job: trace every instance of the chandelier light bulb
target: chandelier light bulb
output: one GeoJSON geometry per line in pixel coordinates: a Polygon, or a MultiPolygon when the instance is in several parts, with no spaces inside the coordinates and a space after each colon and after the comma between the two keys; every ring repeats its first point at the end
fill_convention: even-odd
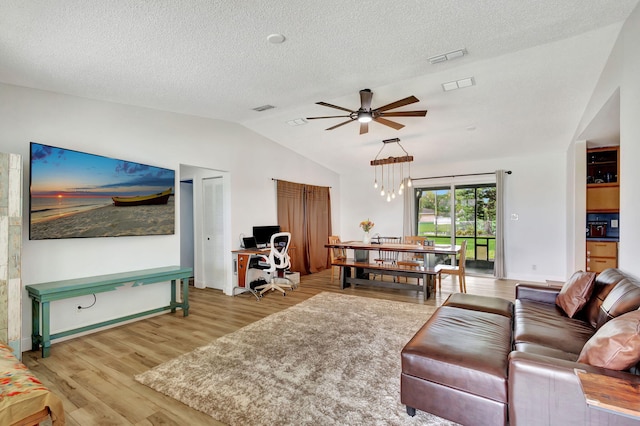
{"type": "Polygon", "coordinates": [[[408,178],[407,179],[407,187],[412,187],[412,182],[410,177],[408,178]]]}
{"type": "Polygon", "coordinates": [[[402,181],[399,188],[400,190],[400,191],[404,189],[405,188],[404,181],[402,181]]]}
{"type": "Polygon", "coordinates": [[[400,187],[398,193],[398,195],[402,195],[403,194],[403,190],[402,187],[400,187]]]}
{"type": "Polygon", "coordinates": [[[377,175],[377,167],[374,167],[374,188],[378,188],[377,175]]]}
{"type": "Polygon", "coordinates": [[[392,191],[391,196],[392,199],[395,199],[395,191],[392,191]]]}
{"type": "Polygon", "coordinates": [[[391,200],[391,198],[389,194],[387,196],[387,202],[390,202],[391,200]]]}
{"type": "Polygon", "coordinates": [[[385,195],[384,186],[382,186],[381,190],[380,195],[383,196],[385,195]]]}

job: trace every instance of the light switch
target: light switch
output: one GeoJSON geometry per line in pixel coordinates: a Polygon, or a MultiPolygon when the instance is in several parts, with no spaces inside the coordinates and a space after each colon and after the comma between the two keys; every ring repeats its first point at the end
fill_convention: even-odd
{"type": "Polygon", "coordinates": [[[511,215],[511,219],[512,221],[516,221],[519,220],[519,215],[515,213],[512,213],[511,215]]]}

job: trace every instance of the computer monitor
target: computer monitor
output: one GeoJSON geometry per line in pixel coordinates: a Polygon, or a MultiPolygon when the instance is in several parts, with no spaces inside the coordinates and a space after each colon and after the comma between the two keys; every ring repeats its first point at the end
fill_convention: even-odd
{"type": "Polygon", "coordinates": [[[271,236],[276,233],[280,232],[280,225],[275,225],[271,226],[253,226],[253,235],[255,238],[258,245],[270,243],[271,236]]]}
{"type": "Polygon", "coordinates": [[[246,249],[252,249],[257,248],[257,242],[255,238],[256,237],[250,236],[252,237],[244,237],[243,240],[243,247],[246,249]]]}

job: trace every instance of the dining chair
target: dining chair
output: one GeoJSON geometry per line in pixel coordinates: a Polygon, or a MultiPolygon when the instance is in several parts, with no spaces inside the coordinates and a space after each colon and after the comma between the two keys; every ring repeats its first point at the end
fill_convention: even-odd
{"type": "Polygon", "coordinates": [[[463,240],[461,246],[459,260],[456,266],[441,264],[437,265],[435,269],[439,272],[438,277],[438,281],[440,292],[441,290],[441,286],[442,274],[457,275],[459,283],[461,293],[467,293],[466,288],[465,265],[466,256],[467,240],[463,240]]]}
{"type": "MultiPolygon", "coordinates": [[[[404,253],[401,260],[397,260],[397,265],[400,266],[412,268],[417,268],[423,266],[424,262],[423,260],[423,256],[413,253],[404,253]]],[[[403,242],[404,244],[419,245],[423,245],[427,238],[426,236],[405,236],[403,242]]],[[[420,278],[417,278],[417,283],[420,284],[420,278]]],[[[405,282],[409,279],[405,276],[405,282]]]]}
{"type": "MultiPolygon", "coordinates": [[[[396,251],[379,250],[376,258],[374,258],[374,262],[382,265],[386,264],[397,265],[398,258],[400,253],[396,251]]],[[[383,237],[378,234],[371,239],[380,244],[397,244],[401,243],[401,237],[383,237]]],[[[394,275],[393,281],[396,282],[396,278],[394,275]]],[[[375,280],[375,275],[379,275],[375,273],[374,278],[375,280]]]]}
{"type": "MultiPolygon", "coordinates": [[[[329,248],[330,259],[332,264],[337,260],[341,261],[345,261],[347,259],[346,250],[338,248],[329,248]]],[[[329,244],[337,244],[341,243],[340,236],[333,235],[328,237],[329,244]]],[[[342,268],[342,267],[331,265],[331,284],[334,280],[334,272],[335,268],[338,268],[338,276],[339,280],[342,268]]]]}
{"type": "MultiPolygon", "coordinates": [[[[423,256],[419,254],[411,253],[405,253],[402,260],[397,262],[399,265],[401,261],[405,266],[409,266],[408,262],[413,262],[413,264],[417,264],[422,265],[423,263],[423,256]]],[[[404,244],[415,245],[424,245],[425,241],[427,241],[427,236],[405,236],[403,242],[404,244]]]]}
{"type": "MultiPolygon", "coordinates": [[[[393,251],[387,251],[379,250],[377,258],[374,259],[375,262],[380,263],[385,263],[396,264],[398,260],[399,252],[393,251]]],[[[398,244],[402,241],[400,237],[385,237],[377,236],[373,238],[377,243],[384,244],[398,244]]]]}

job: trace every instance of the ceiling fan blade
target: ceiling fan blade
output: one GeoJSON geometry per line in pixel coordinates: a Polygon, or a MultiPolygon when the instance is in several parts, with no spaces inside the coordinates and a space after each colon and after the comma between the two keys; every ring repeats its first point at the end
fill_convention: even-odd
{"type": "Polygon", "coordinates": [[[316,104],[332,108],[338,109],[352,113],[352,112],[356,112],[355,111],[342,107],[331,104],[324,102],[317,102],[316,104]]]}
{"type": "Polygon", "coordinates": [[[334,118],[341,118],[350,117],[350,115],[337,115],[333,116],[329,116],[311,117],[306,117],[307,120],[317,119],[334,118]]]}
{"type": "Polygon", "coordinates": [[[339,124],[326,129],[324,130],[332,130],[336,128],[344,125],[349,123],[353,121],[354,120],[349,120],[344,122],[343,122],[339,124]]]}
{"type": "Polygon", "coordinates": [[[360,122],[360,135],[368,133],[368,122],[360,122]]]}
{"type": "Polygon", "coordinates": [[[377,110],[375,111],[382,112],[391,109],[397,108],[403,106],[418,102],[420,101],[414,96],[410,96],[408,97],[391,103],[375,109],[377,110]]]}
{"type": "Polygon", "coordinates": [[[367,111],[371,109],[371,104],[373,92],[369,89],[364,89],[360,91],[361,109],[363,109],[367,111]]]}
{"type": "Polygon", "coordinates": [[[381,117],[377,117],[373,119],[373,120],[380,123],[386,125],[395,129],[398,130],[404,127],[405,126],[401,124],[390,120],[385,119],[381,117]]]}
{"type": "Polygon", "coordinates": [[[389,117],[418,117],[418,116],[422,117],[426,116],[427,112],[427,110],[421,110],[419,111],[406,111],[388,112],[384,112],[380,113],[380,116],[389,117]]]}

